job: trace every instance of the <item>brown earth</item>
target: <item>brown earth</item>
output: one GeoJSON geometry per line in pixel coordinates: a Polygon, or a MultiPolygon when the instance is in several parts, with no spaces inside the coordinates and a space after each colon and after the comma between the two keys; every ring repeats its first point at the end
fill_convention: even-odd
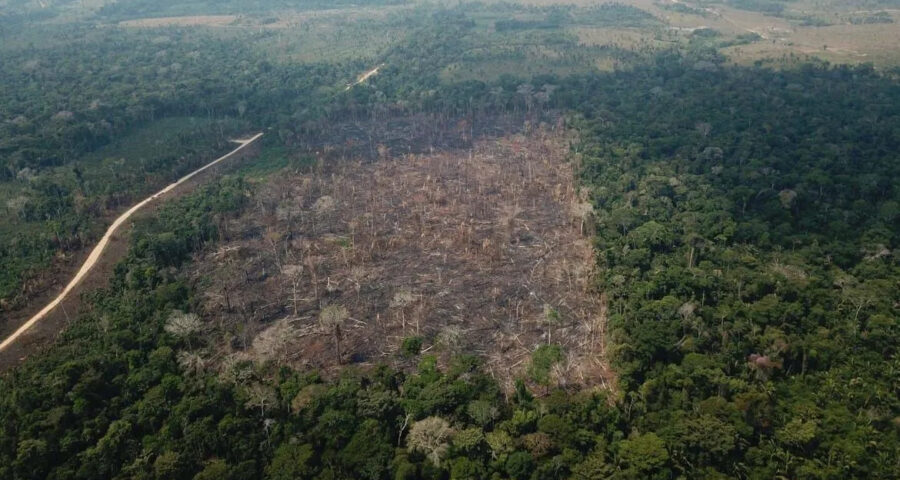
{"type": "Polygon", "coordinates": [[[561,344],[567,356],[551,375],[558,384],[611,385],[614,379],[604,355],[605,313],[601,296],[591,289],[592,248],[583,221],[589,217],[589,207],[574,190],[574,167],[567,159],[569,137],[563,128],[549,128],[474,142],[473,148],[426,154],[392,155],[386,146],[379,149],[380,160],[335,162],[310,173],[283,171],[256,190],[253,208],[226,226],[222,242],[200,255],[190,273],[201,298],[207,348],[181,357],[199,365],[232,374],[246,359],[336,372],[342,364],[411,366],[416,359],[405,360],[397,352],[404,338],[421,336],[424,350],[445,362],[454,354],[467,353],[483,357],[486,369],[507,387],[527,371],[533,350],[545,343],[561,344]],[[340,329],[320,322],[323,310],[337,314],[340,329]]]}

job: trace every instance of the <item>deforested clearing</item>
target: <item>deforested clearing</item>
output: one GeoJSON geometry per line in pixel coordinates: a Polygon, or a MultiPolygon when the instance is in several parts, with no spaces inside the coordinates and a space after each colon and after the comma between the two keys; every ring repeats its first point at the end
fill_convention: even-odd
{"type": "Polygon", "coordinates": [[[220,224],[223,242],[202,254],[192,280],[203,292],[203,318],[214,347],[199,354],[210,359],[222,371],[248,360],[336,372],[341,364],[415,366],[418,351],[436,355],[441,363],[460,353],[480,356],[487,370],[509,389],[518,376],[542,384],[612,385],[612,374],[604,355],[605,313],[601,294],[591,289],[592,248],[588,230],[592,210],[577,192],[566,130],[544,128],[532,132],[476,141],[470,149],[423,154],[394,155],[384,146],[377,161],[319,162],[327,167],[279,175],[254,191],[254,207],[237,219],[220,224]],[[549,344],[556,360],[536,366],[534,352],[549,344]]]}

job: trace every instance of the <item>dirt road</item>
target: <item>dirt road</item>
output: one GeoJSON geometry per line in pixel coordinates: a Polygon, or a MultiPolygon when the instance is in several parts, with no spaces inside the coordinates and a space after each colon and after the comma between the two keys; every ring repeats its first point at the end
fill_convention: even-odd
{"type": "Polygon", "coordinates": [[[198,174],[233,156],[261,137],[264,133],[259,133],[248,139],[236,141],[240,146],[223,156],[192,172],[133,206],[114,221],[97,244],[76,274],[61,293],[8,337],[0,345],[0,351],[5,349],[57,307],[66,297],[83,279],[90,271],[101,257],[116,230],[136,212],[149,203],[174,189],[198,174]]]}
{"type": "Polygon", "coordinates": [[[350,90],[352,87],[362,83],[372,76],[378,73],[379,69],[385,64],[380,64],[382,65],[377,66],[371,70],[366,72],[362,75],[353,83],[347,86],[345,90],[350,90]]]}

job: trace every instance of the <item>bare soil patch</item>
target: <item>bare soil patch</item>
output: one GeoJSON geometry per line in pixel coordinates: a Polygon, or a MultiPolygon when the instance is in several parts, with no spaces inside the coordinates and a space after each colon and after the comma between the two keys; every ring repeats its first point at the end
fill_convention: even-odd
{"type": "Polygon", "coordinates": [[[613,377],[604,356],[605,312],[601,296],[591,290],[592,248],[583,223],[590,211],[575,190],[573,166],[567,159],[568,139],[562,127],[475,141],[471,149],[427,154],[392,155],[386,146],[379,149],[380,161],[344,161],[312,173],[283,173],[260,187],[254,196],[255,208],[222,228],[226,240],[198,257],[191,277],[201,292],[209,348],[191,357],[225,373],[245,361],[270,362],[334,372],[344,363],[411,365],[417,360],[404,358],[399,350],[405,338],[421,337],[424,350],[445,362],[455,354],[468,353],[483,357],[487,370],[511,389],[514,378],[525,376],[535,349],[548,342],[562,347],[566,358],[550,373],[554,383],[588,385],[609,384],[613,377]]]}

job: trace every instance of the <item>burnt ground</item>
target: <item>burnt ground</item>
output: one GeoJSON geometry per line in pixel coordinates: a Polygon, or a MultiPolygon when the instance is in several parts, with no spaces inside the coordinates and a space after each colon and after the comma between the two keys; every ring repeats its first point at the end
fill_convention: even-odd
{"type": "Polygon", "coordinates": [[[605,312],[601,296],[590,289],[593,252],[582,222],[589,210],[574,188],[574,167],[567,159],[569,137],[563,128],[539,128],[527,134],[518,133],[468,142],[471,148],[420,154],[393,152],[385,144],[378,148],[376,161],[364,159],[337,161],[310,173],[284,170],[257,187],[253,207],[224,228],[225,241],[199,255],[189,274],[200,291],[207,348],[194,353],[192,363],[224,371],[246,359],[335,372],[344,364],[409,366],[415,361],[402,358],[398,351],[404,337],[422,337],[424,350],[445,362],[458,352],[482,356],[487,370],[508,387],[529,367],[532,352],[543,343],[561,344],[566,356],[551,375],[558,384],[608,385],[614,380],[604,355],[605,312]],[[340,330],[320,322],[323,309],[332,313],[346,308],[346,317],[339,315],[340,330]]]}

